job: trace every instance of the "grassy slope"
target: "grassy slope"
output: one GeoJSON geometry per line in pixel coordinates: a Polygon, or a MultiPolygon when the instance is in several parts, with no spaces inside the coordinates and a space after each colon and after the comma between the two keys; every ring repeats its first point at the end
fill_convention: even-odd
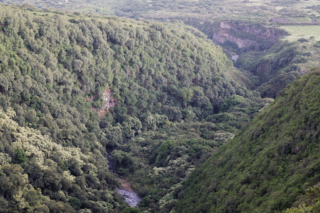
{"type": "Polygon", "coordinates": [[[289,42],[293,42],[298,40],[302,38],[309,39],[312,35],[315,39],[320,40],[320,26],[299,26],[293,25],[295,26],[291,26],[287,25],[289,26],[284,26],[280,27],[280,28],[285,30],[291,34],[281,39],[284,40],[288,40],[289,42]]]}
{"type": "Polygon", "coordinates": [[[318,69],[313,71],[299,78],[292,84],[279,93],[277,99],[238,134],[235,138],[225,145],[199,168],[193,172],[185,184],[183,191],[178,194],[179,197],[184,197],[176,207],[177,212],[272,212],[290,207],[304,190],[320,181],[319,163],[319,119],[320,73],[318,69]]]}

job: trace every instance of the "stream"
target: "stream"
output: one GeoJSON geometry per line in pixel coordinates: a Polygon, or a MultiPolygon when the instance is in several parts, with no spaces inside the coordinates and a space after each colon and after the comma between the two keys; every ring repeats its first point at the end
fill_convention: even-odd
{"type": "MultiPolygon", "coordinates": [[[[121,184],[121,189],[118,188],[117,190],[120,195],[124,198],[126,203],[128,203],[130,207],[136,207],[137,205],[141,200],[137,193],[135,193],[133,189],[131,187],[130,183],[124,179],[118,178],[121,184]]],[[[110,172],[114,173],[114,167],[111,154],[115,149],[114,149],[109,152],[108,153],[107,159],[108,167],[110,172]]]]}
{"type": "Polygon", "coordinates": [[[235,62],[236,63],[239,57],[239,55],[232,55],[232,58],[235,62]]]}

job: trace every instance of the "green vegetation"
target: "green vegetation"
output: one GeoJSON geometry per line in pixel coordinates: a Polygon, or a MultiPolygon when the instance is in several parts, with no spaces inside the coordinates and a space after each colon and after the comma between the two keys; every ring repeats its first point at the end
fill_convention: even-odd
{"type": "Polygon", "coordinates": [[[187,122],[181,123],[167,123],[155,132],[151,130],[145,131],[126,143],[118,146],[117,150],[112,152],[113,159],[116,172],[131,182],[132,187],[143,199],[139,205],[141,209],[150,212],[170,212],[178,200],[174,193],[176,189],[181,188],[181,183],[186,180],[191,171],[195,169],[216,151],[218,147],[227,142],[242,126],[253,118],[258,109],[272,101],[269,99],[260,100],[260,104],[237,95],[231,96],[223,103],[219,113],[207,117],[208,122],[203,121],[201,122],[193,120],[193,114],[189,111],[183,109],[182,114],[189,113],[187,122]]]}
{"type": "Polygon", "coordinates": [[[1,192],[0,196],[2,208],[5,212],[34,211],[50,212],[52,211],[75,212],[81,208],[99,212],[108,210],[117,212],[121,210],[120,205],[124,201],[120,201],[113,190],[117,185],[115,177],[106,170],[107,164],[98,149],[92,149],[93,153],[89,152],[85,154],[79,148],[67,146],[63,146],[54,142],[47,136],[43,136],[40,131],[27,127],[23,127],[11,118],[17,117],[15,112],[11,107],[7,107],[6,114],[1,108],[0,113],[0,122],[1,150],[0,155],[1,161],[0,172],[1,192]],[[62,162],[69,162],[70,167],[65,169],[61,166],[62,162]],[[84,169],[90,167],[90,172],[84,169]],[[15,149],[14,155],[11,153],[15,149]]]}
{"type": "Polygon", "coordinates": [[[0,5],[0,207],[0,211],[19,212],[184,212],[272,212],[277,211],[298,212],[307,208],[315,212],[318,207],[318,162],[317,158],[319,87],[320,78],[317,69],[303,76],[311,67],[319,66],[320,45],[318,39],[318,26],[313,26],[301,34],[299,30],[318,21],[320,8],[313,6],[314,1],[244,1],[230,4],[231,1],[110,1],[108,5],[98,0],[59,2],[35,0],[31,2],[41,8],[53,6],[61,11],[41,10],[29,5],[0,5]],[[129,207],[115,189],[120,187],[118,176],[127,180],[142,199],[138,209],[129,207]],[[106,150],[111,151],[114,174],[108,171],[106,150]],[[146,20],[138,21],[125,18],[101,16],[96,14],[112,14],[146,20]],[[235,68],[227,56],[240,55],[235,68]],[[275,102],[260,97],[275,97],[279,94],[275,102]],[[149,19],[170,21],[157,24],[149,19]],[[224,47],[215,46],[207,37],[224,47]],[[293,22],[299,22],[299,26],[293,26],[293,22]],[[296,83],[286,87],[297,78],[296,83]],[[77,12],[62,12],[71,9],[77,12]]]}
{"type": "Polygon", "coordinates": [[[139,205],[142,210],[153,211],[170,212],[177,200],[172,197],[172,193],[173,189],[180,186],[181,182],[185,180],[192,170],[203,162],[222,144],[226,142],[229,138],[233,137],[233,134],[217,130],[218,128],[212,123],[206,122],[202,123],[198,122],[193,123],[177,124],[171,124],[164,128],[156,132],[152,131],[145,132],[129,141],[127,144],[119,146],[117,150],[112,153],[116,168],[116,172],[129,180],[134,189],[143,199],[139,205]]]}
{"type": "MultiPolygon", "coordinates": [[[[319,160],[318,156],[319,124],[319,111],[320,79],[319,70],[316,69],[305,75],[297,78],[293,84],[287,86],[283,91],[279,92],[276,100],[265,109],[236,135],[234,139],[220,147],[218,151],[202,165],[194,171],[183,185],[183,188],[177,189],[174,193],[177,197],[182,199],[176,206],[176,212],[271,212],[284,210],[297,201],[296,206],[305,202],[317,209],[316,199],[313,203],[302,197],[299,202],[298,196],[306,190],[307,196],[318,191],[318,187],[308,189],[319,182],[319,160]]],[[[300,212],[297,210],[288,210],[287,212],[300,212]]]]}
{"type": "Polygon", "coordinates": [[[247,122],[255,116],[266,104],[271,103],[271,99],[261,99],[259,93],[245,88],[252,83],[241,72],[234,68],[221,49],[205,39],[206,36],[196,29],[180,24],[175,25],[133,21],[123,18],[94,16],[90,17],[53,11],[42,11],[28,5],[14,6],[0,4],[0,62],[0,104],[1,108],[0,125],[0,147],[2,187],[0,191],[0,204],[13,212],[25,211],[62,212],[122,212],[127,206],[115,189],[120,187],[117,175],[109,172],[106,160],[106,151],[118,147],[112,154],[114,158],[115,170],[119,175],[126,175],[144,199],[144,209],[173,209],[161,196],[168,195],[166,199],[173,195],[169,189],[182,182],[191,170],[209,157],[211,152],[230,138],[247,122]],[[12,176],[22,177],[20,185],[14,184],[12,176]],[[184,166],[179,169],[174,164],[180,164],[184,166]],[[131,137],[135,139],[126,144],[131,137]],[[156,191],[149,191],[151,187],[156,191]]]}
{"type": "Polygon", "coordinates": [[[257,88],[263,97],[271,97],[275,98],[278,91],[282,90],[286,85],[292,83],[296,77],[305,74],[313,67],[319,66],[320,57],[319,41],[313,37],[309,37],[306,39],[302,38],[294,42],[282,41],[277,41],[275,45],[269,49],[263,51],[263,52],[255,50],[244,52],[238,57],[237,66],[240,69],[249,71],[255,75],[258,79],[257,88]]]}
{"type": "MultiPolygon", "coordinates": [[[[78,11],[74,13],[81,16],[82,13],[95,14],[114,15],[133,18],[137,20],[155,20],[164,22],[183,23],[197,28],[216,43],[222,46],[231,60],[233,54],[240,55],[246,59],[252,58],[251,55],[255,55],[256,62],[262,60],[276,71],[272,73],[267,72],[265,77],[270,82],[260,81],[256,78],[257,66],[253,70],[246,70],[241,64],[237,65],[242,71],[253,83],[250,87],[252,88],[261,87],[257,89],[266,97],[274,98],[277,92],[284,88],[288,83],[292,83],[296,76],[296,72],[305,73],[311,67],[304,68],[305,61],[294,61],[294,66],[299,68],[295,70],[288,68],[292,63],[287,66],[284,71],[282,66],[284,61],[277,67],[269,61],[262,58],[266,55],[263,51],[268,49],[273,46],[278,39],[283,36],[282,40],[287,40],[290,42],[295,42],[300,38],[309,39],[312,35],[317,41],[319,37],[320,9],[317,0],[289,0],[283,1],[257,0],[237,1],[231,0],[215,1],[207,0],[197,1],[183,0],[175,1],[159,0],[155,1],[143,0],[132,0],[110,1],[106,4],[100,0],[83,1],[85,0],[45,1],[34,0],[27,2],[41,8],[55,8],[68,11],[78,11]],[[231,25],[231,29],[220,29],[221,22],[226,22],[231,25]],[[291,34],[287,36],[284,30],[291,34]]],[[[4,0],[7,3],[22,3],[21,0],[10,1],[4,0]]],[[[268,54],[276,54],[276,52],[268,51],[268,54]]],[[[253,62],[250,66],[257,63],[253,62]]],[[[315,65],[319,66],[319,62],[315,65]]]]}
{"type": "MultiPolygon", "coordinates": [[[[260,20],[268,19],[276,14],[280,14],[281,16],[277,18],[286,18],[290,21],[301,22],[310,22],[319,15],[317,4],[319,4],[317,0],[300,1],[292,0],[283,1],[255,0],[241,1],[239,2],[231,0],[215,1],[205,0],[201,1],[185,0],[173,1],[159,0],[155,1],[145,0],[123,0],[119,1],[111,0],[106,4],[100,0],[84,1],[86,0],[73,0],[61,1],[59,2],[50,0],[47,1],[33,0],[27,2],[39,8],[54,8],[67,11],[76,11],[85,13],[124,16],[134,18],[155,19],[160,20],[189,18],[194,19],[202,19],[202,21],[207,21],[213,18],[228,17],[231,13],[235,19],[244,18],[244,17],[249,20],[254,17],[260,20]]],[[[7,1],[9,0],[3,0],[4,3],[25,3],[20,0],[7,1]]]]}
{"type": "Polygon", "coordinates": [[[289,26],[282,26],[281,29],[283,29],[290,33],[290,35],[283,38],[283,40],[287,40],[290,42],[294,42],[301,38],[310,39],[308,38],[313,37],[317,40],[320,40],[320,26],[296,26],[298,25],[293,26],[287,25],[289,26]]]}
{"type": "Polygon", "coordinates": [[[26,154],[25,153],[23,149],[17,149],[15,150],[14,163],[22,165],[22,166],[25,165],[25,164],[27,160],[26,154]]]}
{"type": "Polygon", "coordinates": [[[319,198],[320,200],[320,191],[319,184],[316,185],[307,189],[305,195],[301,196],[298,201],[294,203],[294,206],[300,205],[297,207],[291,208],[284,211],[282,212],[287,213],[297,213],[310,212],[315,213],[320,211],[319,198]]]}

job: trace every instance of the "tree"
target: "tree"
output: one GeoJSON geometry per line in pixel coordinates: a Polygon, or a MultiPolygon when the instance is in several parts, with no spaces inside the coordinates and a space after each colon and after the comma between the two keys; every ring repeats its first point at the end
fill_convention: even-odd
{"type": "Polygon", "coordinates": [[[0,196],[0,213],[6,213],[7,211],[8,205],[8,201],[2,196],[0,196]]]}
{"type": "Polygon", "coordinates": [[[71,197],[68,202],[69,202],[72,207],[76,210],[77,210],[77,211],[81,209],[81,202],[78,198],[72,197],[71,197]]]}
{"type": "Polygon", "coordinates": [[[16,149],[15,152],[14,162],[17,164],[20,164],[21,166],[25,165],[25,164],[27,160],[26,154],[25,153],[23,149],[16,149]]]}

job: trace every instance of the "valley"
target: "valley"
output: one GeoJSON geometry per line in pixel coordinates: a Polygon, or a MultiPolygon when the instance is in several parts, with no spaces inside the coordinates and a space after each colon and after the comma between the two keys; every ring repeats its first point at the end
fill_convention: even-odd
{"type": "Polygon", "coordinates": [[[233,212],[319,212],[319,170],[318,166],[319,116],[318,112],[320,51],[320,3],[314,0],[302,1],[235,0],[212,1],[207,0],[197,1],[182,0],[174,1],[102,1],[98,0],[86,1],[4,1],[0,5],[0,212],[71,212],[87,213],[122,212],[126,213],[233,212]]]}

